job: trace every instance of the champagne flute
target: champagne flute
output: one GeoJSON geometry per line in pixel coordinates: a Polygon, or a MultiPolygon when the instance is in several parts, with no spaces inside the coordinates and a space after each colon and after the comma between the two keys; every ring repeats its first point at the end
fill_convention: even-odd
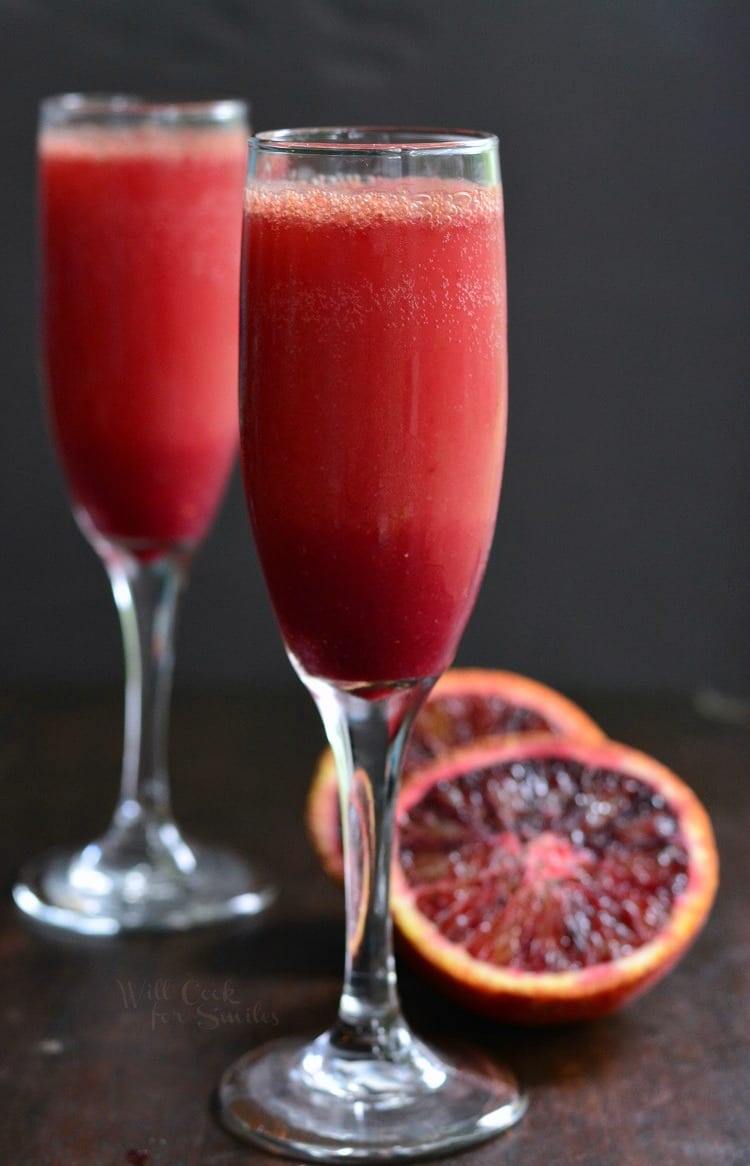
{"type": "Polygon", "coordinates": [[[489,134],[366,127],[277,131],[256,135],[251,144],[243,247],[241,353],[241,457],[247,501],[260,560],[288,654],[318,707],[335,756],[340,787],[346,883],[346,956],[344,984],[336,1024],[311,1043],[285,1039],[249,1053],[227,1070],[220,1087],[221,1116],[231,1131],[278,1151],[312,1159],[368,1161],[424,1156],[481,1141],[517,1121],[526,1105],[510,1073],[483,1077],[442,1058],[411,1032],[400,1012],[391,942],[389,879],[395,800],[407,731],[435,680],[449,666],[475,600],[492,539],[502,473],[506,420],[506,370],[503,218],[497,140],[489,134]]]}
{"type": "Polygon", "coordinates": [[[271,888],[232,853],[187,841],[173,820],[165,761],[176,607],[193,556],[218,508],[236,452],[237,287],[239,275],[242,193],[248,131],[246,104],[233,100],[188,103],[156,102],[128,96],[68,94],[42,102],[39,141],[44,379],[49,419],[79,526],[105,564],[121,620],[126,668],[124,756],[120,800],[105,836],[74,852],[56,851],[26,865],[13,892],[19,909],[46,923],[80,933],[108,934],[129,928],[178,929],[262,910],[271,899],[271,888]]]}

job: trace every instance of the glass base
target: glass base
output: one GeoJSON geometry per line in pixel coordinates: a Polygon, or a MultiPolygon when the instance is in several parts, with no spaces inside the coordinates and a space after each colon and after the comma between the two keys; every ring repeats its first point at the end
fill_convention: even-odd
{"type": "Polygon", "coordinates": [[[518,1122],[528,1105],[511,1074],[494,1066],[482,1065],[483,1072],[445,1060],[408,1033],[397,1055],[387,1060],[344,1053],[333,1045],[330,1034],[325,1034],[309,1045],[293,1039],[276,1041],[244,1056],[228,1069],[219,1086],[221,1119],[231,1132],[274,1153],[313,1160],[370,1162],[413,1159],[458,1150],[490,1138],[518,1122]]]}
{"type": "Polygon", "coordinates": [[[12,891],[16,906],[28,916],[47,925],[85,935],[110,935],[129,930],[176,931],[217,923],[238,917],[258,915],[275,899],[276,890],[234,853],[185,841],[172,823],[159,827],[160,848],[151,848],[147,854],[135,854],[124,845],[121,834],[109,835],[79,851],[53,851],[25,864],[12,891]]]}

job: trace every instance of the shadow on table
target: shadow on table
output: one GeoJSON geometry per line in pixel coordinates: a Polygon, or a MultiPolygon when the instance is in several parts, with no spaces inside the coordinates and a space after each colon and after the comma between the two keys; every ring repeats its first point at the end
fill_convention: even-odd
{"type": "Polygon", "coordinates": [[[343,965],[343,932],[341,919],[324,916],[319,918],[270,918],[259,928],[235,927],[213,935],[197,946],[194,956],[198,968],[212,974],[268,976],[315,979],[341,976],[343,965]]]}
{"type": "Polygon", "coordinates": [[[574,1085],[578,1082],[604,1079],[613,1071],[621,1071],[625,1049],[640,1039],[639,1026],[630,1022],[628,1013],[603,1020],[534,1028],[505,1024],[475,1015],[435,991],[409,969],[401,964],[399,972],[400,989],[404,1010],[410,1023],[421,1036],[438,1044],[448,1052],[452,1045],[465,1045],[480,1048],[498,1062],[509,1066],[526,1088],[537,1089],[546,1085],[574,1085]]]}

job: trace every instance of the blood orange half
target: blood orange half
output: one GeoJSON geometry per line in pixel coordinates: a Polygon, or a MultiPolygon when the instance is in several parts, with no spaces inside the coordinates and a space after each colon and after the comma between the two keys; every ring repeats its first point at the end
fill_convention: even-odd
{"type": "Polygon", "coordinates": [[[460,749],[416,771],[400,794],[392,895],[393,917],[406,955],[421,971],[462,1004],[497,1019],[527,1023],[551,1023],[593,1018],[611,1012],[659,980],[682,955],[706,920],[717,887],[718,859],[708,816],[695,795],[676,775],[650,757],[610,741],[587,743],[534,734],[460,749]]]}
{"type": "MultiPolygon", "coordinates": [[[[440,678],[416,720],[405,756],[404,783],[413,769],[460,746],[489,737],[541,731],[592,742],[602,740],[605,735],[581,708],[555,690],[529,678],[508,671],[476,669],[452,669],[440,678]]],[[[339,881],[343,880],[343,870],[340,819],[334,759],[328,747],[320,754],[307,800],[306,819],[309,836],[325,870],[339,881]]]]}

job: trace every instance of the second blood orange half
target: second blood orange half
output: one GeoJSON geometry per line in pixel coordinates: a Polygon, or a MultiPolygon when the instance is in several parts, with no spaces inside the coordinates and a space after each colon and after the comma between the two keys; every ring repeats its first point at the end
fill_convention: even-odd
{"type": "MultiPolygon", "coordinates": [[[[417,718],[407,747],[404,765],[404,785],[414,769],[461,746],[491,737],[537,732],[545,732],[591,742],[602,740],[605,735],[584,711],[557,691],[532,679],[508,671],[477,669],[452,669],[441,677],[417,718]]],[[[309,837],[326,873],[339,880],[344,880],[339,805],[335,766],[331,750],[327,748],[320,754],[307,801],[306,818],[309,837]]]]}

